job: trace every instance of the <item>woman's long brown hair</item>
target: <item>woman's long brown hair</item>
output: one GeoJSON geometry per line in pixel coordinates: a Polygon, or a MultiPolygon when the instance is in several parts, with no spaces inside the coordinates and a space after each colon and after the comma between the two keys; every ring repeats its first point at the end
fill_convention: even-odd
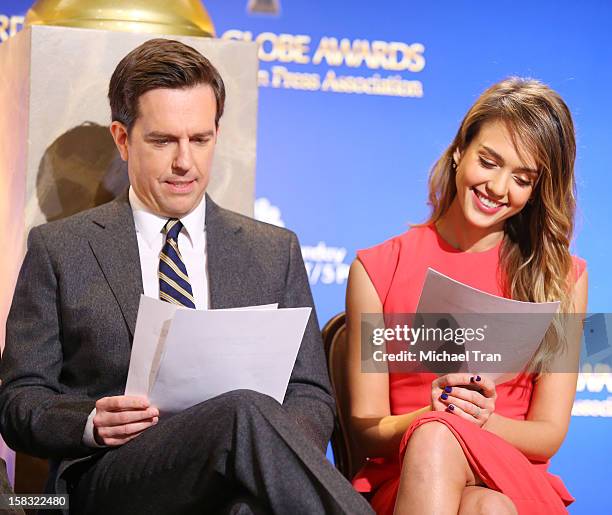
{"type": "MultiPolygon", "coordinates": [[[[535,160],[539,173],[530,201],[521,211],[507,220],[504,229],[505,235],[500,250],[499,282],[506,295],[512,299],[533,302],[561,301],[561,312],[572,312],[571,299],[574,275],[569,247],[573,232],[575,209],[575,190],[574,165],[576,150],[574,127],[569,109],[560,96],[547,86],[536,80],[512,77],[495,84],[484,92],[466,114],[453,141],[433,167],[429,181],[429,201],[432,207],[432,212],[427,223],[436,223],[448,210],[456,194],[453,154],[457,148],[462,155],[485,123],[502,121],[507,127],[519,156],[529,155],[535,160]]],[[[553,325],[529,367],[531,371],[544,372],[555,355],[563,349],[565,340],[559,326],[553,325]]]]}

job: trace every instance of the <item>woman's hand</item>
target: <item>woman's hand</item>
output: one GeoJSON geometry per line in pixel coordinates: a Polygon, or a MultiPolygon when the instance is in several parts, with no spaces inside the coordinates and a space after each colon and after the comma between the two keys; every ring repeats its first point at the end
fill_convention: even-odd
{"type": "Polygon", "coordinates": [[[433,410],[450,412],[483,428],[490,416],[495,410],[496,392],[494,382],[487,377],[462,373],[455,373],[442,376],[432,382],[431,401],[433,410]]]}

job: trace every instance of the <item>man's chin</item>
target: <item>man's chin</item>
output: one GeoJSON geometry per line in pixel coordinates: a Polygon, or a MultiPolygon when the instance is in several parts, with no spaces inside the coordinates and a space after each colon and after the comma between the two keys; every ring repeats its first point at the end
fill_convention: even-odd
{"type": "Polygon", "coordinates": [[[181,218],[192,212],[198,205],[200,199],[190,199],[184,198],[177,202],[166,202],[159,205],[157,215],[168,218],[181,218]]]}

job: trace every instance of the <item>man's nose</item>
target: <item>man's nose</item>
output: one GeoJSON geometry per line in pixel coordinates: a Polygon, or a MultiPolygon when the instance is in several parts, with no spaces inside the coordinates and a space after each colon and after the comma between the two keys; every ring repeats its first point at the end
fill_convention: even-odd
{"type": "Polygon", "coordinates": [[[188,140],[184,141],[180,140],[177,147],[177,152],[174,161],[172,165],[174,171],[185,172],[192,168],[193,161],[190,144],[188,140]]]}

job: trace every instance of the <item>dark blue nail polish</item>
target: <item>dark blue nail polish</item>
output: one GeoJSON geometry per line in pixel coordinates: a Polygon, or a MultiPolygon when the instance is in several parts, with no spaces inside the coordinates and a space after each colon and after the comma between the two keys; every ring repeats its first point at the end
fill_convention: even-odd
{"type": "Polygon", "coordinates": [[[481,381],[481,377],[480,376],[476,376],[475,381],[481,381]]]}
{"type": "Polygon", "coordinates": [[[453,404],[449,404],[447,409],[451,411],[453,411],[455,408],[453,404]]]}
{"type": "Polygon", "coordinates": [[[440,396],[442,400],[447,400],[448,396],[448,394],[446,393],[442,393],[441,396],[440,396]]]}
{"type": "Polygon", "coordinates": [[[445,392],[447,393],[451,393],[452,389],[452,387],[450,386],[446,386],[444,389],[445,392]]]}
{"type": "Polygon", "coordinates": [[[471,377],[470,378],[470,383],[473,383],[475,378],[473,376],[471,377]]]}

